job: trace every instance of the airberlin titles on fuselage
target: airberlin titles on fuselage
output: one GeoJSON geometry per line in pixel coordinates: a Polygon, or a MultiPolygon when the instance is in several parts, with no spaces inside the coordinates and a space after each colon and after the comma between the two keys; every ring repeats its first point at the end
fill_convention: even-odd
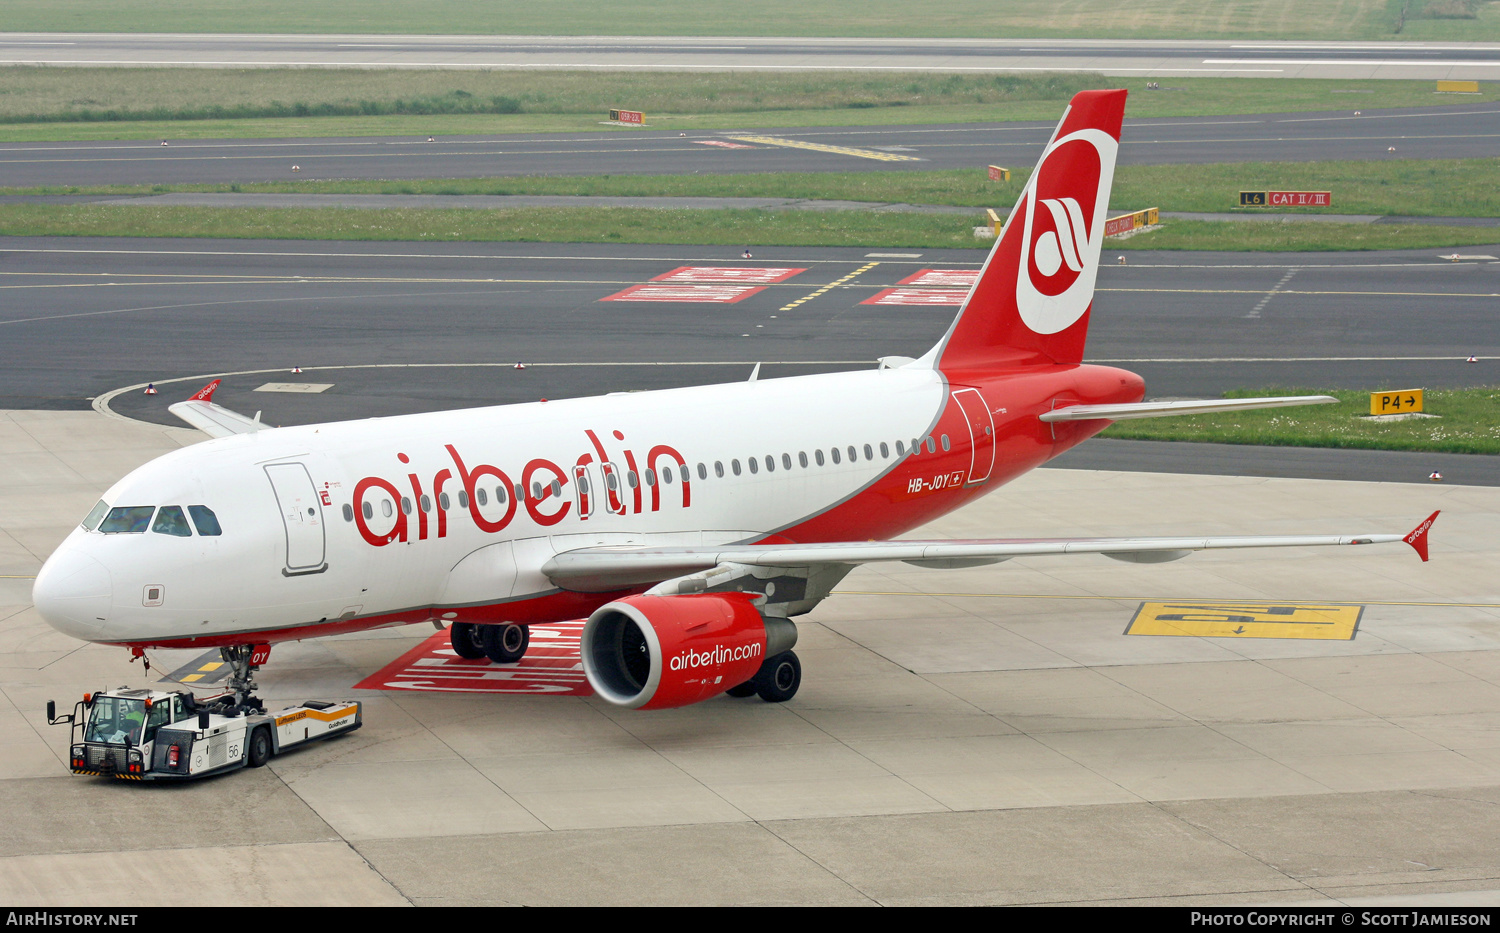
{"type": "MultiPolygon", "coordinates": [[[[515,475],[490,463],[469,463],[452,443],[442,445],[449,465],[435,472],[426,484],[418,473],[407,471],[397,481],[378,476],[366,476],[355,483],[351,516],[365,542],[378,548],[397,542],[448,536],[450,483],[459,504],[480,531],[493,534],[508,528],[522,506],[533,522],[544,527],[558,524],[576,508],[579,520],[588,520],[601,510],[612,515],[639,514],[646,508],[654,512],[677,501],[685,509],[691,507],[691,478],[685,457],[674,447],[661,443],[648,448],[643,467],[632,449],[622,448],[619,457],[611,457],[594,430],[583,431],[593,450],[580,453],[569,470],[546,458],[530,458],[515,475]],[[663,486],[681,485],[680,501],[663,495],[663,486]],[[575,485],[574,498],[562,496],[563,486],[575,485]],[[386,493],[390,499],[370,494],[374,491],[386,493]]],[[[409,467],[412,458],[403,451],[393,457],[402,467],[409,467]]],[[[610,432],[616,441],[625,441],[623,432],[610,432]]]]}

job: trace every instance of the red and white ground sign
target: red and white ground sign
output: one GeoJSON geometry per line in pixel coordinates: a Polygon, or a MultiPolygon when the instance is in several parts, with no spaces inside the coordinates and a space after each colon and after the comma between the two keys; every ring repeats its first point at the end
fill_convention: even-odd
{"type": "Polygon", "coordinates": [[[923,269],[896,283],[901,286],[938,287],[960,287],[966,289],[972,287],[979,274],[979,270],[931,269],[923,269]]]}
{"type": "Polygon", "coordinates": [[[517,664],[496,664],[486,659],[464,660],[453,652],[448,631],[438,632],[381,670],[355,685],[356,689],[400,690],[419,692],[487,693],[566,696],[592,696],[582,669],[579,644],[583,620],[572,622],[531,626],[529,647],[524,658],[517,664]]]}
{"type": "Polygon", "coordinates": [[[675,283],[727,283],[770,284],[782,282],[806,270],[802,268],[776,267],[681,267],[654,277],[649,281],[675,283]]]}
{"type": "Polygon", "coordinates": [[[764,290],[764,286],[744,285],[710,285],[645,283],[631,287],[600,299],[602,301],[643,301],[689,303],[735,303],[764,290]]]}
{"type": "Polygon", "coordinates": [[[962,304],[967,294],[967,289],[917,288],[889,288],[881,291],[860,303],[864,305],[942,306],[957,306],[962,304]]]}

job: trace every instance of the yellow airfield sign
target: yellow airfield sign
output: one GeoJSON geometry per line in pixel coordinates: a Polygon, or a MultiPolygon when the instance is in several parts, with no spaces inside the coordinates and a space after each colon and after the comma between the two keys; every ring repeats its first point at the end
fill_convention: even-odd
{"type": "Polygon", "coordinates": [[[1353,640],[1364,606],[1282,604],[1250,601],[1223,602],[1215,601],[1185,600],[1166,602],[1142,602],[1124,634],[1211,637],[1283,638],[1353,640]]]}
{"type": "Polygon", "coordinates": [[[1424,403],[1423,389],[1406,389],[1371,393],[1370,412],[1372,416],[1380,415],[1422,412],[1424,403]]]}

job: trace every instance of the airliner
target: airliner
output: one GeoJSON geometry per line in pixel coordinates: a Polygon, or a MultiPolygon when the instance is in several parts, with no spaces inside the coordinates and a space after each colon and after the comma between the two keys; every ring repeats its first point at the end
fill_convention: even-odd
{"type": "Polygon", "coordinates": [[[526,654],[529,625],[585,618],[581,662],[593,690],[608,704],[637,709],[674,708],[724,694],[790,700],[802,682],[794,618],[813,610],[856,565],[889,560],[942,569],[990,564],[1016,557],[1092,554],[1141,563],[1173,560],[1202,549],[1407,543],[1426,561],[1429,518],[1408,534],[1016,539],[924,541],[896,537],[966,504],[1124,419],[1333,402],[1325,396],[1146,403],[1143,379],[1131,372],[1082,362],[1126,97],[1124,89],[1081,92],[1071,101],[963,305],[941,340],[920,358],[886,358],[869,370],[270,429],[212,401],[217,380],[169,410],[213,438],[157,458],[117,482],[47,560],[34,583],[33,601],[47,623],[76,638],[132,649],[218,647],[232,666],[231,687],[250,703],[254,676],[274,643],[418,622],[446,626],[458,656],[513,664],[526,654]]]}

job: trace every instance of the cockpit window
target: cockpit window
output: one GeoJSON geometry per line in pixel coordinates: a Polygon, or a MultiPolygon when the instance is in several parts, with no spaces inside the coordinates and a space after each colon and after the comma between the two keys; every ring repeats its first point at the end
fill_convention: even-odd
{"type": "Polygon", "coordinates": [[[206,506],[200,505],[190,505],[187,510],[191,516],[193,524],[200,536],[218,536],[222,534],[220,525],[214,512],[206,506]]]}
{"type": "Polygon", "coordinates": [[[93,508],[82,522],[82,526],[85,530],[92,531],[98,526],[100,522],[109,511],[108,505],[101,499],[93,508]]]}
{"type": "Polygon", "coordinates": [[[99,527],[99,531],[106,534],[129,533],[144,533],[148,527],[155,508],[150,506],[140,506],[136,507],[116,507],[111,509],[103,522],[99,527]]]}
{"type": "Polygon", "coordinates": [[[152,525],[152,532],[184,537],[192,536],[186,519],[180,506],[164,506],[158,511],[155,520],[152,525]]]}

